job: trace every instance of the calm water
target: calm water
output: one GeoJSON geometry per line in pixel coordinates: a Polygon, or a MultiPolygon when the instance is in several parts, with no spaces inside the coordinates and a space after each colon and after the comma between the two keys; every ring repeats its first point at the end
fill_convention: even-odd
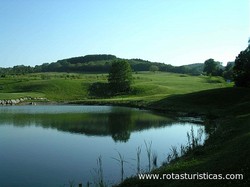
{"type": "Polygon", "coordinates": [[[190,132],[192,125],[195,133],[200,128],[205,129],[201,126],[190,123],[179,122],[161,115],[158,115],[148,111],[121,107],[101,106],[6,106],[0,108],[0,186],[9,187],[51,187],[69,186],[69,181],[74,181],[76,184],[81,183],[86,184],[88,180],[93,183],[98,181],[98,169],[97,160],[100,155],[102,158],[102,166],[105,183],[110,185],[121,181],[121,168],[118,161],[118,152],[123,156],[126,161],[124,168],[125,176],[135,175],[137,170],[136,153],[136,149],[141,146],[141,169],[147,172],[148,166],[145,144],[152,141],[152,153],[158,156],[158,166],[165,160],[172,146],[180,147],[181,144],[187,145],[187,132],[190,132]]]}

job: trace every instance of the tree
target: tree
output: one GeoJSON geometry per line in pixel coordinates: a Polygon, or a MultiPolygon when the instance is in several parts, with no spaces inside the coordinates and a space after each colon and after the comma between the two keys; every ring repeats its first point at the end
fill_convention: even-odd
{"type": "Polygon", "coordinates": [[[228,62],[223,73],[223,77],[227,80],[232,80],[233,78],[233,68],[235,64],[234,62],[228,62]]]}
{"type": "Polygon", "coordinates": [[[221,71],[220,68],[221,63],[216,61],[213,60],[215,59],[209,59],[205,61],[204,64],[204,68],[203,72],[206,72],[207,75],[219,75],[223,73],[221,71]]]}
{"type": "MultiPolygon", "coordinates": [[[[250,46],[249,44],[247,48],[247,49],[243,51],[242,50],[238,56],[237,56],[235,61],[235,65],[233,69],[233,75],[235,83],[236,86],[241,87],[250,87],[250,46]]],[[[250,45],[250,40],[249,39],[249,43],[250,45]]]]}
{"type": "Polygon", "coordinates": [[[130,65],[127,61],[123,60],[117,60],[113,62],[109,72],[108,81],[111,89],[113,93],[117,94],[118,93],[127,92],[131,90],[132,76],[132,71],[130,65]]]}
{"type": "Polygon", "coordinates": [[[152,65],[149,67],[149,71],[155,72],[159,70],[158,66],[154,65],[152,65]]]}

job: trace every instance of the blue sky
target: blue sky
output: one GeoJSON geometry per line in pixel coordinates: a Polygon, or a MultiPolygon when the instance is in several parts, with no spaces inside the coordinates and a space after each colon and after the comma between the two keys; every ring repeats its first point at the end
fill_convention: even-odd
{"type": "Polygon", "coordinates": [[[211,58],[224,63],[234,60],[241,50],[246,49],[248,39],[250,36],[250,0],[0,0],[0,67],[8,67],[16,65],[29,65],[33,66],[48,62],[52,62],[62,59],[77,56],[83,56],[89,54],[112,54],[122,58],[139,58],[156,62],[162,62],[174,65],[180,65],[194,63],[203,63],[206,59],[211,58]]]}

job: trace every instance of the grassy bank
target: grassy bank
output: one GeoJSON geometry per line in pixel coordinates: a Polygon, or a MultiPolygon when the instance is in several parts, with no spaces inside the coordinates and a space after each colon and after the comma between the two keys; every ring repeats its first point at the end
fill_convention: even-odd
{"type": "Polygon", "coordinates": [[[210,118],[210,123],[206,123],[206,128],[209,132],[211,126],[217,130],[209,137],[204,146],[197,148],[186,155],[174,161],[168,165],[165,165],[151,172],[161,174],[172,173],[205,173],[207,172],[213,174],[244,174],[244,180],[140,180],[137,178],[130,178],[119,186],[249,186],[250,182],[250,148],[250,89],[234,88],[222,88],[196,92],[187,94],[171,96],[151,104],[150,107],[157,109],[169,111],[184,112],[191,115],[198,114],[204,114],[210,118]]]}

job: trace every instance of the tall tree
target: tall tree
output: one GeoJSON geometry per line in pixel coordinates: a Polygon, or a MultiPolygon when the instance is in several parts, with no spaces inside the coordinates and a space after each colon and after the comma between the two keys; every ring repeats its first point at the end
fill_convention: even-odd
{"type": "Polygon", "coordinates": [[[233,73],[234,77],[235,85],[239,87],[250,87],[250,41],[249,39],[249,44],[246,50],[240,52],[240,54],[236,57],[234,69],[233,67],[233,73]]]}
{"type": "Polygon", "coordinates": [[[204,69],[203,71],[208,75],[217,75],[221,74],[220,70],[219,66],[220,68],[221,63],[216,61],[213,60],[215,59],[209,59],[205,61],[204,64],[204,69]]]}
{"type": "Polygon", "coordinates": [[[108,79],[110,87],[114,93],[116,93],[127,92],[131,90],[132,76],[132,71],[130,65],[127,61],[123,60],[117,60],[113,62],[109,73],[108,79]]]}

